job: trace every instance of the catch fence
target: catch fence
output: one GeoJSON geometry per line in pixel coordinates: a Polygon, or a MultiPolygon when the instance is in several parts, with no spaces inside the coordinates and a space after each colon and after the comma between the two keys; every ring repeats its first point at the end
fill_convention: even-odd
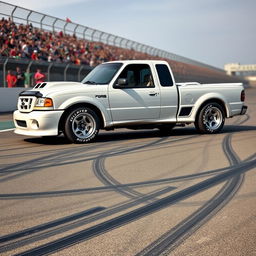
{"type": "Polygon", "coordinates": [[[2,17],[9,18],[9,17],[16,23],[31,24],[36,27],[46,30],[51,31],[62,31],[67,34],[75,34],[79,38],[87,40],[97,42],[101,42],[110,45],[127,49],[132,49],[139,52],[146,53],[150,55],[168,59],[175,61],[198,66],[205,67],[219,71],[223,71],[223,70],[182,56],[159,49],[154,47],[131,40],[115,35],[95,29],[76,23],[52,16],[28,9],[1,1],[0,2],[0,14],[2,17]]]}
{"type": "Polygon", "coordinates": [[[1,58],[0,56],[0,87],[7,87],[6,82],[6,77],[8,70],[15,71],[18,66],[23,72],[27,72],[31,74],[31,78],[29,82],[30,87],[34,85],[35,83],[34,79],[34,75],[39,68],[46,77],[46,81],[75,81],[79,82],[91,71],[92,67],[85,65],[80,65],[80,66],[69,63],[59,63],[53,62],[37,61],[33,61],[25,59],[1,58]]]}

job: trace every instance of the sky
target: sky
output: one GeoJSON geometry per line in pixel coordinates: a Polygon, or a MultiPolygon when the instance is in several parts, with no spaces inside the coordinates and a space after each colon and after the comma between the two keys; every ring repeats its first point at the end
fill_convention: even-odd
{"type": "Polygon", "coordinates": [[[14,4],[60,18],[64,19],[69,18],[74,22],[120,36],[170,52],[220,68],[223,68],[225,63],[256,64],[256,20],[255,16],[256,12],[256,0],[63,0],[59,1],[47,0],[42,1],[28,0],[10,0],[5,2],[14,4]]]}

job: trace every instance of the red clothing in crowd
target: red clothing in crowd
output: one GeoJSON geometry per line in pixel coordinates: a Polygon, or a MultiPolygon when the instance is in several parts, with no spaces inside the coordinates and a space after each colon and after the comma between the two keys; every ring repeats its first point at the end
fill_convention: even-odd
{"type": "Polygon", "coordinates": [[[16,76],[12,74],[8,74],[6,78],[7,84],[8,84],[8,88],[12,88],[16,86],[17,78],[16,76]]]}
{"type": "Polygon", "coordinates": [[[36,52],[33,52],[31,56],[31,59],[34,60],[38,60],[38,56],[36,52]]]}
{"type": "Polygon", "coordinates": [[[41,73],[38,71],[37,71],[34,76],[35,80],[36,83],[40,83],[44,82],[45,78],[45,75],[41,73]]]}

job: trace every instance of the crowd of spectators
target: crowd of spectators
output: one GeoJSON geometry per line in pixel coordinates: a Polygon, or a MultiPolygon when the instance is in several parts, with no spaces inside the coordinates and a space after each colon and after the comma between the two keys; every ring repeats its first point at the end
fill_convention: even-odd
{"type": "MultiPolygon", "coordinates": [[[[72,63],[78,65],[88,65],[93,67],[103,62],[116,60],[149,59],[161,59],[161,58],[136,51],[132,49],[126,49],[101,43],[102,42],[94,42],[80,39],[73,35],[64,34],[62,31],[56,32],[45,31],[35,27],[31,24],[16,24],[10,19],[1,18],[0,23],[0,56],[12,58],[22,58],[37,61],[43,61],[61,63],[72,63]]],[[[232,82],[233,78],[229,77],[223,72],[212,69],[179,62],[167,59],[171,66],[175,76],[180,82],[193,80],[201,82],[232,82]]],[[[20,86],[19,73],[16,69],[16,72],[9,70],[7,81],[9,87],[13,87],[20,86]]],[[[31,75],[34,83],[37,81],[34,73],[33,76],[27,71],[23,73],[22,83],[24,87],[31,85],[31,75]]]]}
{"type": "Polygon", "coordinates": [[[79,65],[81,64],[95,66],[103,62],[124,59],[148,59],[153,57],[147,54],[104,44],[99,42],[93,42],[79,39],[75,36],[64,34],[62,31],[58,32],[53,32],[45,31],[35,27],[31,24],[26,25],[14,23],[11,19],[6,19],[2,18],[0,22],[0,56],[16,58],[24,58],[33,60],[64,63],[66,62],[79,65]]]}

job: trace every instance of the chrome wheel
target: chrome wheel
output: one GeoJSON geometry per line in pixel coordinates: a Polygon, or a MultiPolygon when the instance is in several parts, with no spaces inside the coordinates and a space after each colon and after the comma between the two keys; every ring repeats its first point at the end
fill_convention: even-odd
{"type": "Polygon", "coordinates": [[[223,121],[223,117],[222,113],[219,108],[213,106],[206,109],[204,116],[204,124],[205,124],[207,129],[212,130],[217,130],[221,125],[223,121]]]}
{"type": "Polygon", "coordinates": [[[95,133],[96,127],[96,123],[94,118],[88,113],[80,113],[73,119],[72,124],[72,130],[75,135],[79,138],[82,139],[86,139],[90,137],[91,135],[95,133]]]}
{"type": "Polygon", "coordinates": [[[197,130],[201,133],[211,134],[220,132],[223,127],[225,120],[225,111],[223,107],[219,104],[215,102],[213,102],[205,105],[200,109],[197,115],[195,122],[195,126],[197,130]]]}

